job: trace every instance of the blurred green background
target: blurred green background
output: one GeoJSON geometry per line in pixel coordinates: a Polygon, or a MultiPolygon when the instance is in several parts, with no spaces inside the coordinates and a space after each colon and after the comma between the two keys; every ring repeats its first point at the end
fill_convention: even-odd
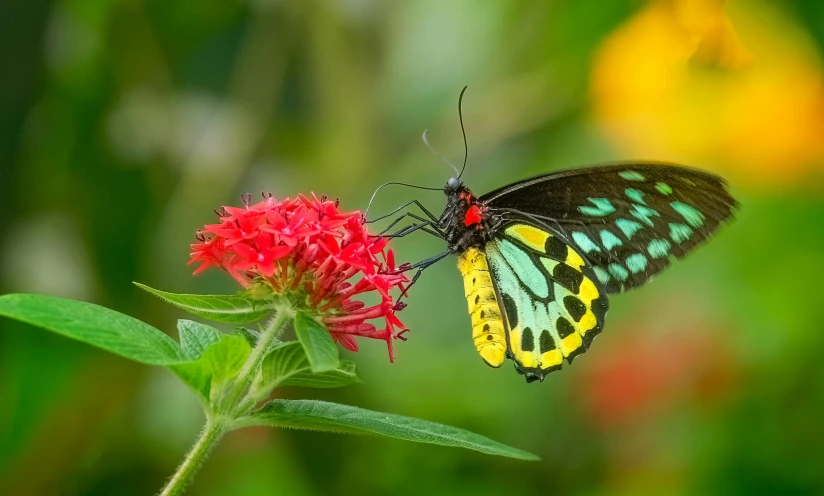
{"type": "MultiPolygon", "coordinates": [[[[132,286],[132,280],[174,292],[233,292],[235,282],[217,270],[194,279],[185,265],[196,228],[213,220],[212,208],[238,203],[242,192],[272,191],[281,197],[309,191],[340,197],[344,209],[364,209],[375,186],[390,179],[440,187],[451,172],[425,149],[418,138],[425,127],[438,151],[459,163],[463,152],[456,112],[457,94],[468,83],[464,112],[470,149],[466,181],[478,193],[537,173],[612,160],[653,159],[686,163],[725,175],[742,205],[739,216],[710,243],[642,289],[613,298],[606,331],[585,356],[541,384],[527,384],[508,367],[496,371],[483,365],[473,348],[459,274],[450,260],[427,271],[401,316],[412,331],[390,365],[383,343],[362,341],[356,359],[365,384],[338,390],[283,390],[290,397],[322,398],[461,426],[543,456],[542,463],[519,462],[460,450],[375,438],[260,429],[238,431],[225,438],[190,489],[193,495],[423,494],[824,494],[824,309],[821,289],[824,278],[824,4],[819,0],[436,1],[138,0],[5,0],[0,7],[0,292],[43,292],[95,302],[137,317],[174,335],[178,312],[132,286]]],[[[0,494],[153,494],[173,471],[203,422],[196,397],[164,369],[151,369],[33,328],[2,319],[0,328],[0,494]]],[[[372,210],[377,214],[414,197],[438,212],[445,201],[441,193],[385,188],[372,210]]],[[[395,243],[399,259],[417,261],[443,248],[423,233],[395,243]]]]}

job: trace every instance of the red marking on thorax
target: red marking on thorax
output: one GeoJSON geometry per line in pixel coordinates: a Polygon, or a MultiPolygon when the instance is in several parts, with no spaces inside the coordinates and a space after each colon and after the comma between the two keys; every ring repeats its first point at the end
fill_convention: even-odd
{"type": "Polygon", "coordinates": [[[480,208],[476,205],[472,205],[467,211],[465,215],[465,225],[469,226],[480,223],[482,219],[482,214],[480,208]]]}

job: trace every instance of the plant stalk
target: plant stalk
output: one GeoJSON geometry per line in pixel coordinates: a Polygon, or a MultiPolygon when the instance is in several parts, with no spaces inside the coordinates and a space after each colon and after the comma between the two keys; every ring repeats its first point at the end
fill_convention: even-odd
{"type": "Polygon", "coordinates": [[[225,433],[231,429],[231,423],[238,414],[238,405],[244,392],[255,377],[265,356],[273,340],[277,338],[287,323],[294,316],[290,308],[279,308],[274,316],[268,323],[240,372],[230,388],[220,411],[211,414],[207,417],[207,421],[199,437],[188,453],[183,461],[161,492],[159,496],[176,496],[182,494],[197,472],[211,450],[225,433]]]}
{"type": "Polygon", "coordinates": [[[162,490],[159,496],[175,496],[183,494],[187,485],[189,484],[199,469],[211,450],[217,443],[226,431],[224,424],[220,422],[208,419],[199,437],[188,453],[181,464],[162,490]]]}
{"type": "Polygon", "coordinates": [[[241,397],[254,378],[260,368],[261,364],[267,353],[273,340],[279,336],[287,323],[293,316],[291,309],[282,307],[277,310],[275,315],[267,324],[264,330],[261,334],[256,345],[252,350],[246,362],[236,378],[234,383],[227,396],[226,411],[230,412],[233,417],[238,413],[236,410],[241,397]]]}

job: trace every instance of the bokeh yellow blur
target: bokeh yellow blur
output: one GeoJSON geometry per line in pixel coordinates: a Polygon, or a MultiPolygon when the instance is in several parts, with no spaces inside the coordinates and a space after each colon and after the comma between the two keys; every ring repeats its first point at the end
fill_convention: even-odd
{"type": "Polygon", "coordinates": [[[594,115],[611,143],[628,154],[671,159],[678,162],[710,164],[720,171],[736,171],[745,179],[774,186],[778,183],[803,180],[804,174],[818,163],[824,151],[824,88],[821,56],[810,34],[769,3],[756,0],[660,0],[650,2],[606,38],[595,56],[592,77],[594,115]]]}
{"type": "MultiPolygon", "coordinates": [[[[640,159],[679,162],[723,174],[742,205],[740,213],[713,241],[639,290],[613,297],[605,331],[574,365],[529,386],[509,367],[487,368],[475,353],[459,274],[451,260],[429,268],[400,316],[412,329],[390,365],[381,342],[364,342],[354,359],[365,384],[337,390],[285,389],[287,397],[326,399],[460,426],[540,455],[544,461],[530,464],[460,450],[375,438],[263,429],[239,431],[225,438],[190,489],[196,495],[433,494],[627,494],[819,494],[824,492],[824,306],[819,302],[824,274],[824,4],[818,0],[399,1],[199,0],[57,0],[49,2],[11,0],[0,6],[0,292],[38,292],[92,301],[138,317],[174,336],[178,312],[132,286],[132,280],[174,292],[235,292],[234,282],[217,271],[194,279],[185,264],[195,228],[213,220],[213,207],[239,203],[240,193],[270,191],[281,197],[311,191],[340,198],[345,209],[364,209],[374,188],[389,180],[441,187],[452,172],[419,142],[423,129],[437,150],[459,164],[463,151],[455,103],[465,83],[464,116],[470,148],[466,181],[478,194],[534,174],[605,161],[640,159]]],[[[0,494],[141,495],[156,492],[185,452],[203,421],[196,398],[167,371],[141,366],[24,325],[0,319],[0,494]]],[[[437,213],[445,200],[439,192],[385,188],[371,207],[377,215],[415,197],[437,213]]],[[[394,243],[399,261],[417,261],[443,249],[423,233],[394,243]]]]}

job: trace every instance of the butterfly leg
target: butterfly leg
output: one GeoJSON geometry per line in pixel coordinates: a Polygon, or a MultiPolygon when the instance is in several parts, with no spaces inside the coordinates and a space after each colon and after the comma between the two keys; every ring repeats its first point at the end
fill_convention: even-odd
{"type": "Polygon", "coordinates": [[[390,239],[403,237],[413,232],[420,230],[428,233],[441,239],[444,239],[445,235],[443,231],[435,224],[425,219],[410,213],[406,213],[394,221],[385,229],[376,235],[377,236],[385,237],[390,239]],[[420,223],[413,223],[391,234],[387,234],[394,226],[407,217],[417,220],[420,223]]]}
{"type": "Polygon", "coordinates": [[[414,205],[418,207],[432,223],[438,223],[438,218],[427,209],[417,200],[412,200],[408,202],[395,209],[391,212],[375,219],[369,220],[365,223],[370,224],[388,218],[405,209],[409,207],[414,205]]]}
{"type": "Polygon", "coordinates": [[[442,240],[444,239],[443,233],[436,231],[432,229],[428,228],[426,224],[412,224],[402,229],[395,233],[384,235],[376,236],[381,237],[388,239],[392,239],[405,237],[407,235],[417,231],[421,231],[425,232],[442,240]]]}
{"type": "Polygon", "coordinates": [[[415,274],[403,290],[399,299],[408,296],[407,293],[410,288],[418,281],[424,270],[450,255],[452,252],[447,251],[426,259],[414,264],[403,264],[392,274],[398,274],[407,272],[412,270],[416,270],[415,274]]]}
{"type": "Polygon", "coordinates": [[[367,221],[367,224],[377,222],[387,218],[411,206],[417,206],[424,214],[426,218],[420,216],[408,211],[397,217],[382,231],[376,235],[391,238],[400,238],[419,230],[437,237],[441,239],[445,239],[445,234],[438,224],[438,219],[417,200],[412,200],[397,208],[391,212],[378,218],[367,221]],[[387,235],[396,225],[406,218],[410,218],[418,221],[391,234],[387,235]]]}
{"type": "MultiPolygon", "coordinates": [[[[419,225],[423,225],[433,228],[439,232],[442,232],[440,228],[433,222],[429,220],[416,215],[409,212],[408,211],[394,220],[382,231],[377,235],[383,235],[390,231],[392,228],[406,218],[410,218],[418,221],[423,223],[419,225]]],[[[417,225],[419,224],[411,224],[413,225],[417,225]]]]}

